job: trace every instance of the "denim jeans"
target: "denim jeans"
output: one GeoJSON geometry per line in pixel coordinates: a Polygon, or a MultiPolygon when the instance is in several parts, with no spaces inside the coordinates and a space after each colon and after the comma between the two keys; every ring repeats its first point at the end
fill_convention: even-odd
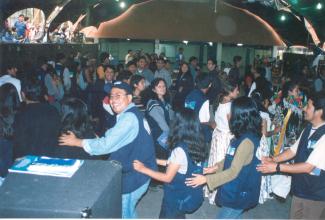
{"type": "Polygon", "coordinates": [[[130,193],[122,195],[122,218],[137,218],[137,216],[136,209],[135,209],[138,202],[142,196],[147,190],[149,185],[150,180],[147,181],[147,182],[134,191],[130,193]]]}
{"type": "Polygon", "coordinates": [[[242,217],[243,209],[235,209],[227,207],[222,207],[219,211],[216,218],[219,219],[240,219],[242,217]]]}

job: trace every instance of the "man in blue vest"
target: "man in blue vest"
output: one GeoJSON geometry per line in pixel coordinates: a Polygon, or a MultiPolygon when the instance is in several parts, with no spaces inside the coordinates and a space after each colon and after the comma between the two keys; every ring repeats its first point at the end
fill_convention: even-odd
{"type": "Polygon", "coordinates": [[[103,137],[92,139],[78,139],[71,131],[59,138],[60,145],[66,145],[70,146],[83,147],[86,152],[92,155],[99,155],[111,153],[110,159],[119,161],[122,165],[122,218],[137,218],[135,207],[137,203],[145,192],[146,192],[151,178],[134,170],[132,164],[134,160],[141,160],[145,165],[151,169],[157,170],[153,140],[147,129],[148,128],[141,113],[132,101],[132,90],[128,84],[117,80],[113,85],[109,96],[112,109],[117,114],[115,126],[108,130],[103,137]]]}
{"type": "Polygon", "coordinates": [[[324,158],[325,152],[325,93],[316,93],[315,95],[311,96],[305,109],[305,118],[309,123],[302,133],[300,137],[294,145],[289,149],[277,156],[272,158],[263,158],[262,162],[263,163],[256,168],[263,173],[283,172],[292,174],[292,184],[291,188],[293,195],[292,203],[291,207],[290,218],[295,219],[325,219],[325,162],[324,158]],[[281,163],[289,160],[294,158],[294,163],[292,164],[281,163]]]}

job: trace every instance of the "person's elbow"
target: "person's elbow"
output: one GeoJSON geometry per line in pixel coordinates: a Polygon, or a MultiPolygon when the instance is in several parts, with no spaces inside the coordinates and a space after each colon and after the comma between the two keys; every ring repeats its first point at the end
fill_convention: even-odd
{"type": "Polygon", "coordinates": [[[166,177],[164,182],[167,183],[171,183],[173,179],[173,177],[167,176],[166,177]]]}
{"type": "Polygon", "coordinates": [[[315,169],[315,166],[311,164],[307,163],[305,163],[304,172],[305,173],[309,174],[310,173],[315,169]]]}

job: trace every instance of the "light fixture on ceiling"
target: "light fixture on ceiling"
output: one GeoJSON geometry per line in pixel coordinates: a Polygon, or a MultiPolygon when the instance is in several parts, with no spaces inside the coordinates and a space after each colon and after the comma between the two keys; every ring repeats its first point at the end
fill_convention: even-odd
{"type": "Polygon", "coordinates": [[[237,43],[237,46],[242,47],[243,45],[243,43],[237,43]]]}
{"type": "Polygon", "coordinates": [[[187,45],[189,42],[190,41],[184,40],[183,39],[183,43],[187,45]]]}
{"type": "Polygon", "coordinates": [[[126,7],[126,3],[122,1],[122,3],[121,1],[119,5],[120,7],[120,8],[124,9],[126,7]]]}
{"type": "Polygon", "coordinates": [[[323,6],[322,5],[320,2],[318,4],[317,2],[316,9],[321,10],[323,6]]]}
{"type": "Polygon", "coordinates": [[[125,40],[130,41],[130,39],[128,38],[125,40]]]}
{"type": "Polygon", "coordinates": [[[213,46],[213,42],[209,42],[207,43],[211,46],[213,46]]]}
{"type": "Polygon", "coordinates": [[[286,16],[285,15],[281,15],[280,19],[281,21],[285,21],[286,20],[286,16]]]}

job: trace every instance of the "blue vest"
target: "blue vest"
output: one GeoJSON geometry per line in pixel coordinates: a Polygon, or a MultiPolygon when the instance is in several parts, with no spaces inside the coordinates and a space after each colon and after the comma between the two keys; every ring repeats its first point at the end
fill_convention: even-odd
{"type": "Polygon", "coordinates": [[[164,184],[164,195],[163,202],[169,204],[169,206],[176,207],[180,211],[186,213],[191,213],[198,209],[201,205],[204,199],[203,194],[203,186],[199,186],[195,188],[188,186],[186,186],[185,182],[186,178],[192,177],[192,173],[197,173],[202,174],[203,170],[201,166],[196,165],[190,157],[188,153],[188,147],[186,143],[180,143],[176,145],[182,148],[186,154],[187,159],[188,163],[188,168],[186,174],[181,174],[177,172],[175,176],[171,182],[164,184]]]}
{"type": "Polygon", "coordinates": [[[157,166],[156,161],[153,141],[151,136],[149,134],[145,129],[144,126],[142,113],[134,106],[125,112],[131,112],[137,117],[139,124],[139,130],[138,134],[134,140],[129,144],[112,153],[110,159],[118,161],[122,164],[122,193],[124,194],[129,193],[134,191],[144,184],[150,179],[148,176],[134,170],[133,167],[133,161],[138,160],[144,163],[145,166],[153,170],[157,170],[157,166]]]}
{"type": "MultiPolygon", "coordinates": [[[[189,93],[185,100],[185,108],[191,109],[194,110],[197,115],[199,115],[199,112],[204,102],[208,100],[204,93],[200,90],[198,89],[194,89],[193,91],[189,93]]],[[[211,141],[212,137],[212,128],[207,125],[203,124],[201,124],[201,128],[204,135],[204,139],[206,143],[209,143],[211,141]]]]}
{"type": "Polygon", "coordinates": [[[261,178],[261,173],[256,170],[256,167],[260,162],[256,156],[256,152],[260,142],[260,138],[255,135],[250,133],[246,133],[239,138],[232,140],[227,151],[224,164],[224,170],[226,170],[230,167],[237,149],[244,139],[248,138],[254,145],[254,151],[253,158],[250,164],[244,166],[239,173],[237,177],[233,180],[219,187],[216,198],[216,203],[222,206],[228,207],[236,209],[246,209],[251,208],[258,204],[259,196],[260,192],[261,178]]]}
{"type": "MultiPolygon", "coordinates": [[[[318,175],[312,175],[304,173],[298,174],[292,174],[292,191],[295,196],[306,199],[318,201],[325,201],[325,171],[317,168],[314,169],[318,170],[318,175]]],[[[325,133],[325,125],[319,128],[309,137],[308,137],[312,128],[312,124],[308,124],[303,133],[300,140],[295,158],[295,163],[302,163],[306,162],[309,156],[313,150],[313,146],[325,133]]]]}
{"type": "Polygon", "coordinates": [[[159,106],[163,109],[164,113],[164,117],[167,124],[169,125],[170,121],[169,114],[169,110],[170,106],[166,103],[167,104],[162,103],[162,101],[158,100],[149,100],[146,110],[146,111],[145,115],[151,130],[152,137],[154,138],[154,142],[156,143],[158,138],[162,133],[163,132],[159,125],[158,124],[155,119],[152,118],[149,114],[152,109],[157,106],[159,106]]]}

